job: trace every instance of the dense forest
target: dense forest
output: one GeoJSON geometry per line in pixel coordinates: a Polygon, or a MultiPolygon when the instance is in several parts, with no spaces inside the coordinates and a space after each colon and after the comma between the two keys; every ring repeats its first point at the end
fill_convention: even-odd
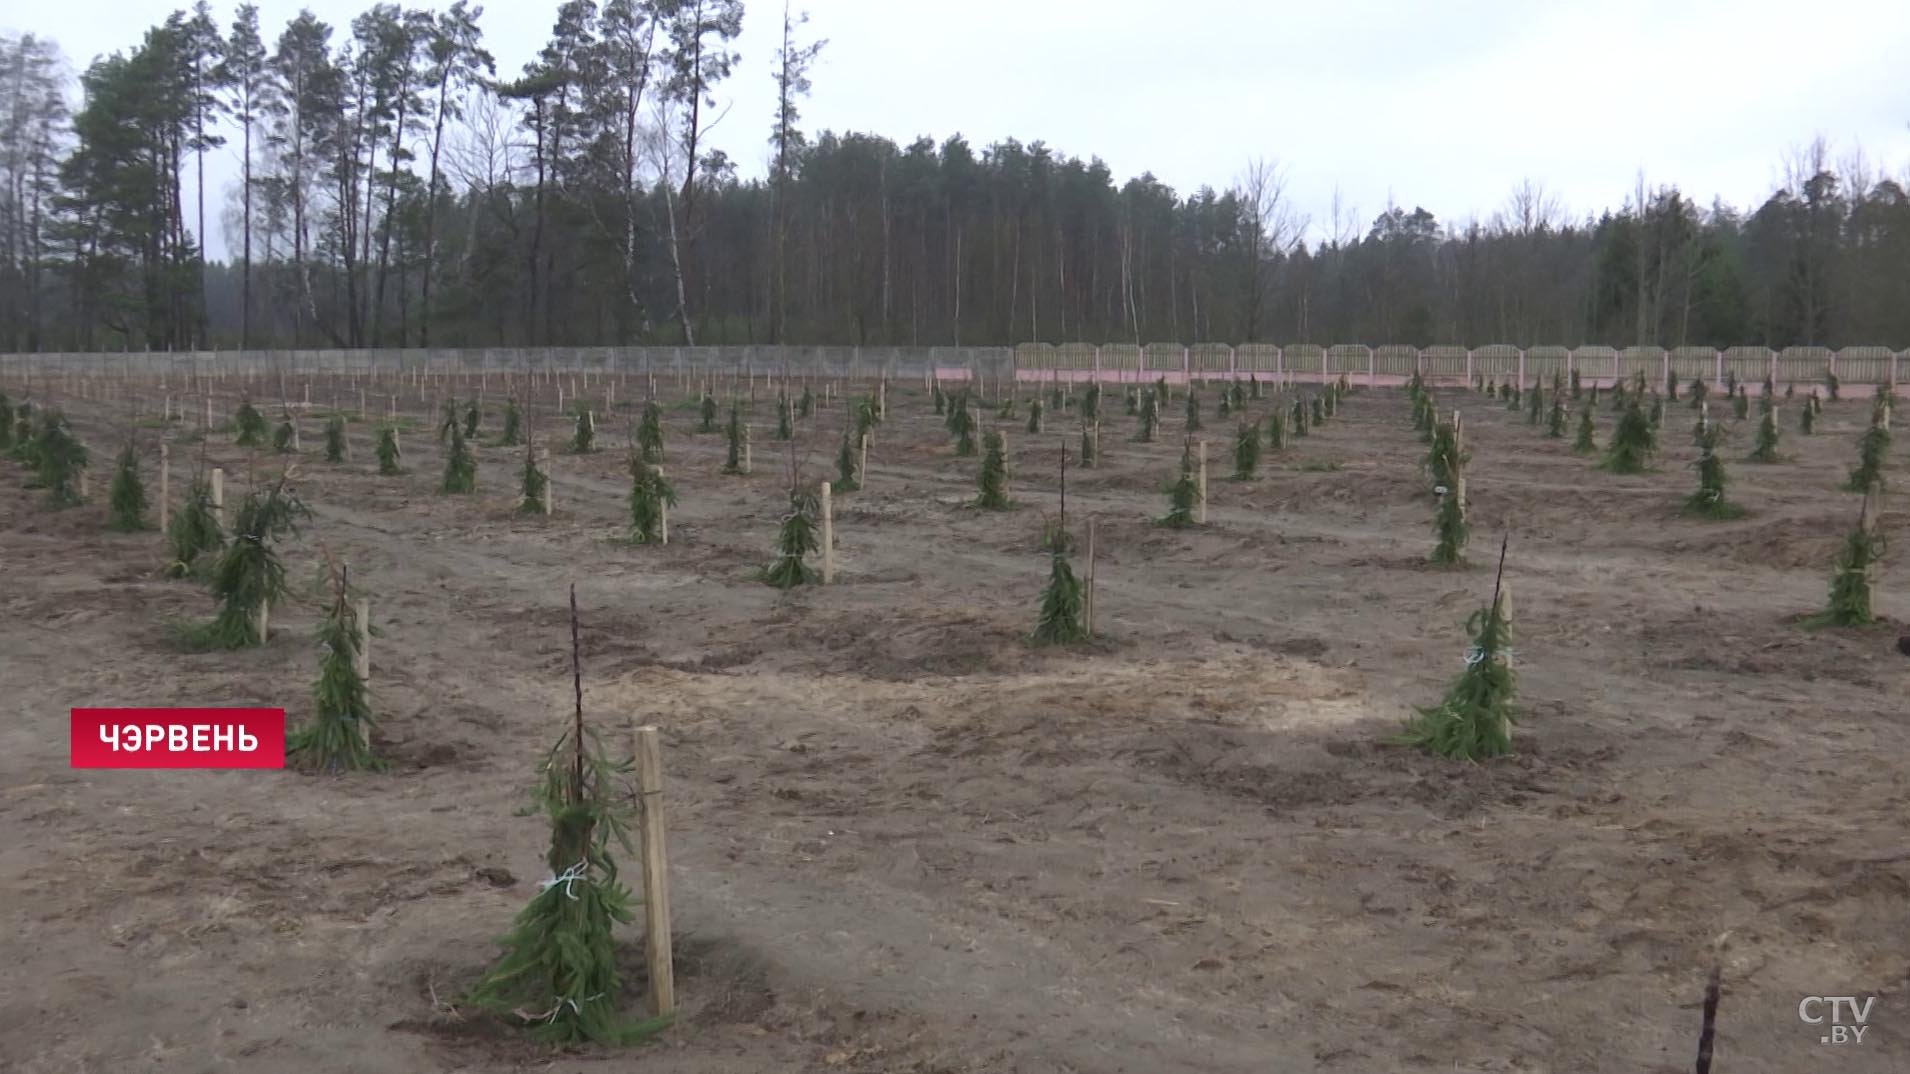
{"type": "Polygon", "coordinates": [[[1639,186],[1623,206],[1573,219],[1536,183],[1522,184],[1488,217],[1459,224],[1395,206],[1366,221],[1307,221],[1290,201],[1279,167],[1251,162],[1228,188],[1178,193],[1147,174],[1118,183],[1105,164],[1014,139],[990,145],[801,129],[801,106],[824,41],[784,7],[774,60],[778,107],[763,120],[769,174],[746,177],[707,137],[735,64],[742,0],[567,0],[535,60],[515,74],[499,73],[480,32],[481,9],[460,0],[442,11],[379,3],[339,28],[302,13],[272,35],[248,3],[223,22],[202,0],[71,79],[56,43],[30,35],[0,36],[0,351],[662,343],[1002,344],[1029,341],[1794,345],[1910,344],[1910,194],[1856,161],[1833,165],[1822,142],[1789,157],[1782,186],[1752,210],[1699,202],[1675,188],[1639,186]],[[235,154],[242,177],[208,203],[199,179],[213,150],[235,154]],[[225,260],[204,258],[208,226],[221,229],[225,260]]]}

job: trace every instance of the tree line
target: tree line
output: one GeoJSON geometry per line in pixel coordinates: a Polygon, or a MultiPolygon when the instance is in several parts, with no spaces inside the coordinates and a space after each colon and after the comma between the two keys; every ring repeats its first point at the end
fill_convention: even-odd
{"type": "Polygon", "coordinates": [[[223,24],[204,0],[146,30],[137,45],[93,62],[72,85],[56,44],[29,34],[0,38],[0,350],[764,343],[982,345],[1035,341],[1411,343],[1910,346],[1910,194],[1856,157],[1834,164],[1822,141],[1788,158],[1780,187],[1752,211],[1641,182],[1620,207],[1573,218],[1537,182],[1521,184],[1486,218],[1443,223],[1424,209],[1390,205],[1367,224],[1335,206],[1330,221],[1309,222],[1292,202],[1281,167],[1253,160],[1230,185],[1180,194],[1148,173],[1118,183],[1105,163],[1010,138],[978,149],[960,136],[899,143],[877,134],[802,131],[800,106],[825,43],[784,7],[773,65],[777,104],[766,120],[769,174],[747,178],[709,139],[743,26],[742,0],[567,0],[537,56],[514,76],[498,73],[469,0],[436,12],[379,2],[340,28],[301,11],[271,38],[248,3],[223,24]],[[205,156],[224,147],[240,161],[240,178],[206,204],[205,156]],[[227,257],[206,258],[208,225],[222,227],[227,257]]]}

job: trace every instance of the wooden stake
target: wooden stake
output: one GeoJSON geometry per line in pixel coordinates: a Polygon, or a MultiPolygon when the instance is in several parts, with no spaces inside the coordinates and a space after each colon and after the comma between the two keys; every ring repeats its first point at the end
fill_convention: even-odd
{"type": "Polygon", "coordinates": [[[170,456],[169,445],[162,442],[160,446],[159,502],[158,509],[160,533],[165,533],[168,528],[169,518],[169,488],[170,456]]]}
{"type": "Polygon", "coordinates": [[[746,424],[744,431],[742,470],[745,475],[752,473],[751,442],[753,435],[753,426],[746,424]]]}
{"type": "Polygon", "coordinates": [[[1881,522],[1882,506],[1882,481],[1873,481],[1865,492],[1860,515],[1860,527],[1865,533],[1875,535],[1881,522]]]}
{"type": "Polygon", "coordinates": [[[355,614],[357,638],[357,658],[355,662],[357,672],[362,682],[368,687],[370,662],[369,653],[369,599],[359,599],[355,605],[355,614]]]}
{"type": "Polygon", "coordinates": [[[550,451],[546,449],[539,449],[539,468],[544,478],[541,494],[541,505],[543,514],[549,518],[554,512],[553,476],[550,461],[550,451]]]}
{"type": "Polygon", "coordinates": [[[225,523],[223,486],[224,482],[224,469],[214,467],[211,472],[211,494],[213,511],[215,519],[223,529],[225,523]]]}
{"type": "Polygon", "coordinates": [[[830,481],[821,481],[819,488],[821,523],[822,584],[831,584],[834,576],[834,561],[832,507],[832,491],[830,481]]]}
{"type": "Polygon", "coordinates": [[[668,868],[662,793],[662,768],[657,727],[641,726],[635,729],[635,753],[637,758],[641,846],[643,862],[643,898],[646,920],[645,943],[652,1005],[657,1016],[673,1014],[675,1006],[668,868]]]}
{"type": "MultiPolygon", "coordinates": [[[[660,525],[660,544],[667,545],[669,540],[669,524],[668,515],[669,505],[666,497],[659,497],[660,525]]],[[[657,480],[661,483],[664,479],[664,473],[661,467],[656,467],[657,480]]]]}
{"type": "Polygon", "coordinates": [[[270,609],[269,600],[262,600],[256,612],[255,625],[261,646],[267,643],[269,636],[269,613],[270,609]]]}
{"type": "Polygon", "coordinates": [[[1084,577],[1085,586],[1084,607],[1085,626],[1088,634],[1093,636],[1095,616],[1095,568],[1096,546],[1096,521],[1091,516],[1087,521],[1086,558],[1084,577]]]}
{"type": "Polygon", "coordinates": [[[868,489],[869,481],[867,468],[868,434],[864,433],[860,439],[859,449],[860,455],[856,477],[859,485],[864,490],[868,489]]]}
{"type": "Polygon", "coordinates": [[[1206,525],[1208,500],[1207,483],[1207,445],[1203,439],[1197,442],[1198,466],[1198,483],[1197,524],[1206,525]]]}

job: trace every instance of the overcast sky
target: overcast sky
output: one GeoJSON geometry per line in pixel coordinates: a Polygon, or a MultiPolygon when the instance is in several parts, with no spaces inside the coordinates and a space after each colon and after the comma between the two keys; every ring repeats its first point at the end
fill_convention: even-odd
{"type": "MultiPolygon", "coordinates": [[[[1281,162],[1297,209],[1311,218],[1315,237],[1326,229],[1336,188],[1363,230],[1388,201],[1427,207],[1445,224],[1489,216],[1521,178],[1540,180],[1575,215],[1624,203],[1641,168],[1650,184],[1674,183],[1702,204],[1714,197],[1753,208],[1775,185],[1783,155],[1822,134],[1838,159],[1860,145],[1877,173],[1910,176],[1910,7],[1905,0],[1844,0],[1804,5],[1763,0],[1352,0],[1298,3],[1243,0],[975,0],[932,4],[906,0],[808,0],[808,36],[828,37],[803,108],[805,129],[863,130],[906,142],[960,132],[978,149],[997,139],[1042,140],[1061,153],[1106,160],[1119,182],[1148,170],[1184,194],[1205,184],[1223,188],[1257,155],[1281,162]]],[[[763,173],[774,90],[770,75],[782,6],[750,0],[736,73],[718,92],[731,109],[712,135],[749,176],[763,173]]],[[[0,24],[56,38],[77,71],[100,54],[127,47],[174,5],[126,0],[17,1],[0,24]]],[[[544,42],[557,6],[553,0],[492,0],[481,22],[501,72],[516,73],[544,42]]],[[[268,44],[302,5],[334,25],[341,37],[370,0],[261,0],[268,44]]],[[[216,194],[237,170],[227,165],[207,184],[216,194]]]]}

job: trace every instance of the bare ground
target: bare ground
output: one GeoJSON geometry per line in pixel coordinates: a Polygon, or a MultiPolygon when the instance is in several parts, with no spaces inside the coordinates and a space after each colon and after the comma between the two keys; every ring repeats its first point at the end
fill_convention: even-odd
{"type": "MultiPolygon", "coordinates": [[[[691,435],[691,411],[671,410],[669,471],[682,496],[667,549],[622,544],[626,407],[603,425],[603,454],[557,457],[557,518],[515,517],[516,451],[485,448],[476,498],[435,496],[438,460],[414,398],[408,477],[376,477],[367,424],[354,423],[355,463],[325,466],[308,420],[299,486],[317,515],[286,555],[301,580],[328,548],[374,597],[374,692],[392,772],[332,779],[281,772],[103,772],[68,768],[65,714],[75,704],[269,704],[305,718],[315,663],[310,607],[285,608],[265,650],[186,656],[167,644],[168,622],[211,614],[201,587],[158,579],[159,537],[104,533],[101,506],[47,513],[15,464],[0,462],[0,684],[16,715],[0,728],[0,1069],[31,1074],[139,1071],[783,1071],[1677,1071],[1691,1068],[1703,981],[1715,957],[1725,968],[1718,1069],[1729,1074],[1910,1070],[1910,663],[1894,650],[1910,611],[1897,568],[1886,573],[1874,630],[1805,631],[1857,499],[1839,491],[1865,404],[1835,404],[1812,439],[1786,420],[1788,463],[1748,464],[1749,423],[1731,451],[1743,521],[1701,524],[1676,515],[1692,483],[1687,410],[1672,408],[1657,473],[1608,476],[1496,405],[1454,390],[1475,456],[1473,569],[1428,569],[1431,507],[1402,396],[1367,392],[1245,484],[1224,478],[1228,423],[1211,416],[1213,525],[1194,533],[1153,527],[1180,444],[1177,405],[1159,443],[1135,445],[1111,395],[1099,470],[1069,472],[1070,517],[1099,519],[1099,640],[1074,652],[1025,645],[1046,568],[1035,544],[1070,421],[1037,438],[1014,429],[1016,513],[971,510],[973,460],[956,459],[920,391],[897,395],[873,451],[870,490],[837,498],[843,585],[783,595],[758,583],[782,500],[771,407],[758,401],[755,475],[720,476],[721,438],[691,435]],[[587,712],[610,727],[656,722],[665,738],[683,1016],[660,1042],[631,1052],[554,1053],[458,1003],[542,874],[543,827],[516,811],[569,702],[565,583],[575,580],[582,608],[587,712]],[[1480,767],[1442,763],[1387,744],[1412,705],[1432,703],[1460,666],[1465,615],[1487,597],[1498,535],[1509,532],[1523,720],[1517,757],[1480,767]],[[1808,994],[1880,996],[1863,1044],[1827,1048],[1796,1009],[1808,994]]],[[[97,495],[128,404],[69,401],[95,449],[97,495]]],[[[216,436],[209,452],[235,489],[278,468],[216,436]]],[[[800,433],[811,474],[832,458],[839,404],[800,433]]],[[[641,1004],[641,936],[628,931],[632,1011],[641,1004]]]]}

